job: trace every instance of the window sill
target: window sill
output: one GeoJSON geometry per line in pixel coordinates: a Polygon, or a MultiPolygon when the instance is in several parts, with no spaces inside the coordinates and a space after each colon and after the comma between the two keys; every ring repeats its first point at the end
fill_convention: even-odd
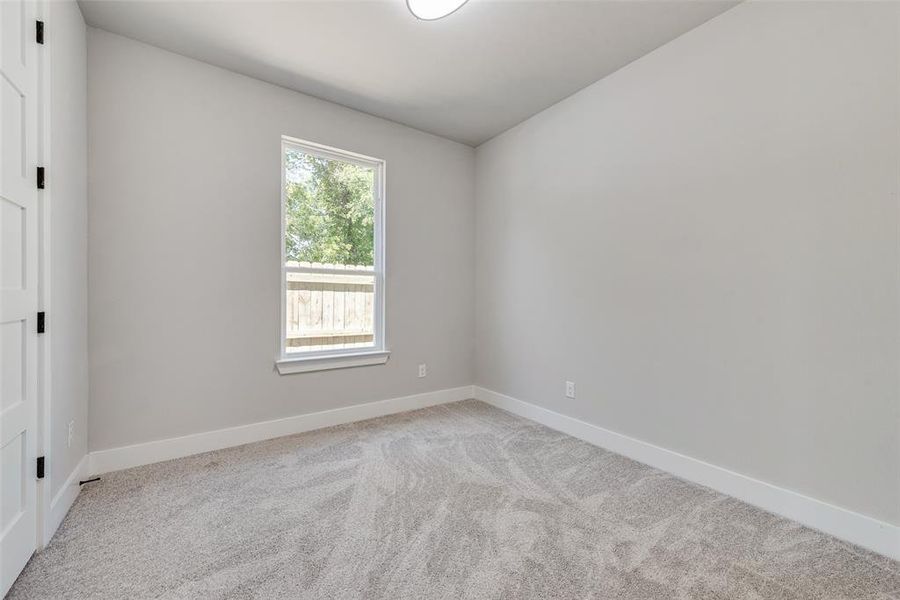
{"type": "Polygon", "coordinates": [[[383,364],[387,362],[391,352],[386,351],[371,351],[334,355],[325,355],[306,357],[293,357],[276,360],[276,366],[280,375],[365,366],[383,364]]]}

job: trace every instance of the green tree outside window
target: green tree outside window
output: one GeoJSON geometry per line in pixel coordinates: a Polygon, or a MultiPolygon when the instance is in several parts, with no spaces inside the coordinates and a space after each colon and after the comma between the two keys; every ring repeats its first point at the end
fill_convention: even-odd
{"type": "Polygon", "coordinates": [[[298,150],[288,149],[285,153],[285,261],[374,266],[374,170],[351,163],[314,156],[298,150]]]}

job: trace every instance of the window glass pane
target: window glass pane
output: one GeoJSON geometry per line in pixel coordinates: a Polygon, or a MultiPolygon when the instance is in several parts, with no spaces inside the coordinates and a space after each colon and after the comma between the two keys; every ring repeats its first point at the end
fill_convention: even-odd
{"type": "Polygon", "coordinates": [[[375,211],[373,189],[375,170],[348,162],[311,155],[299,149],[287,147],[285,151],[285,261],[370,266],[374,266],[374,233],[375,211]]]}
{"type": "Polygon", "coordinates": [[[375,273],[345,275],[296,272],[286,272],[286,318],[285,353],[292,354],[300,352],[369,347],[374,346],[374,303],[375,273]]]}
{"type": "Polygon", "coordinates": [[[362,166],[350,158],[332,157],[332,153],[285,144],[283,160],[284,178],[284,272],[285,294],[284,323],[284,355],[335,350],[376,347],[376,324],[376,309],[379,305],[375,259],[380,254],[375,247],[376,211],[374,190],[379,166],[362,166]]]}

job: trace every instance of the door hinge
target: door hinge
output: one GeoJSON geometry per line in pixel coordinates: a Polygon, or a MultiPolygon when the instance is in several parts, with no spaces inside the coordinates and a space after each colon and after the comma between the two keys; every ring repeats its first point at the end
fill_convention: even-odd
{"type": "Polygon", "coordinates": [[[40,20],[36,20],[36,43],[40,44],[44,44],[44,22],[40,20]]]}
{"type": "Polygon", "coordinates": [[[37,472],[36,479],[43,479],[45,472],[45,456],[41,456],[37,458],[37,472]]]}
{"type": "Polygon", "coordinates": [[[37,167],[37,176],[36,181],[38,189],[45,189],[45,168],[41,166],[42,167],[37,167]]]}
{"type": "Polygon", "coordinates": [[[41,334],[45,333],[45,312],[42,311],[37,313],[37,334],[41,334]]]}

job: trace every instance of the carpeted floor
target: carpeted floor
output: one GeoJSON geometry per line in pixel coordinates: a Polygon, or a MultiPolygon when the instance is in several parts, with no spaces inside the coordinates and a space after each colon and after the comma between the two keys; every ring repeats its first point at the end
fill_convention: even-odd
{"type": "Polygon", "coordinates": [[[744,598],[875,599],[900,598],[900,564],[867,552],[604,450],[474,401],[467,401],[195,456],[106,475],[100,483],[87,485],[48,548],[33,558],[9,594],[9,598],[98,599],[314,598],[318,599],[593,598],[609,599],[744,598]]]}

